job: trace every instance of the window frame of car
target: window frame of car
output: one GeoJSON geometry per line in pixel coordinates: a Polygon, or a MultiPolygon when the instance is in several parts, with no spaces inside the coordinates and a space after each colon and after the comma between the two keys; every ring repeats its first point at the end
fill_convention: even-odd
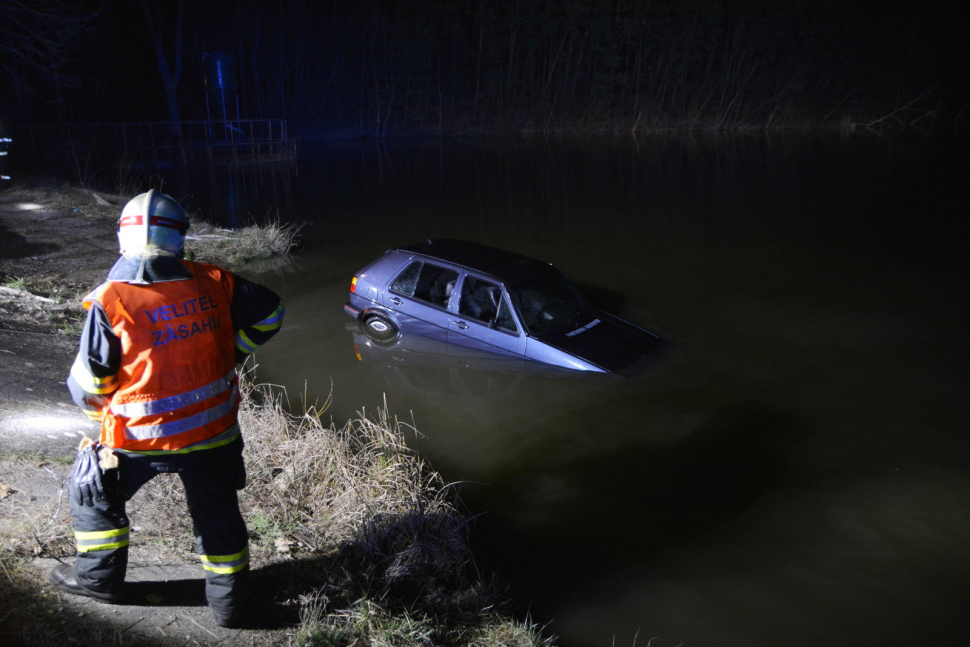
{"type": "MultiPolygon", "coordinates": [[[[424,273],[425,266],[431,266],[440,270],[455,273],[454,284],[452,290],[452,295],[461,282],[462,270],[446,263],[420,256],[412,256],[398,271],[393,274],[387,285],[389,292],[439,310],[447,312],[455,312],[450,298],[446,296],[444,304],[438,304],[431,300],[425,299],[420,296],[414,296],[417,292],[417,285],[424,273]],[[421,268],[414,279],[414,283],[410,294],[394,287],[400,279],[415,263],[421,263],[421,268]]],[[[437,283],[437,279],[431,283],[437,283]]]]}
{"type": "Polygon", "coordinates": [[[457,315],[474,324],[512,336],[517,337],[521,336],[525,330],[511,301],[507,289],[503,282],[495,277],[482,273],[462,269],[459,283],[454,289],[453,294],[458,293],[458,299],[452,299],[453,312],[457,315]],[[470,279],[484,282],[494,287],[498,287],[501,292],[495,316],[486,322],[468,313],[462,313],[461,307],[466,284],[470,279]],[[498,314],[501,310],[503,302],[510,315],[512,322],[516,329],[512,330],[498,325],[498,314]]]}
{"type": "Polygon", "coordinates": [[[470,322],[516,337],[526,334],[528,330],[514,305],[509,291],[504,282],[495,277],[482,272],[478,272],[437,259],[413,254],[391,277],[386,285],[389,292],[412,300],[426,306],[458,316],[460,312],[460,295],[468,276],[491,283],[501,289],[502,293],[500,304],[504,303],[517,330],[510,330],[498,325],[490,326],[489,322],[485,322],[469,316],[464,316],[470,322]],[[446,307],[414,295],[424,265],[429,265],[445,270],[456,272],[458,276],[452,289],[452,295],[459,294],[459,299],[450,298],[446,307]],[[422,263],[422,268],[415,280],[415,286],[411,294],[394,288],[395,284],[415,263],[422,263]]]}

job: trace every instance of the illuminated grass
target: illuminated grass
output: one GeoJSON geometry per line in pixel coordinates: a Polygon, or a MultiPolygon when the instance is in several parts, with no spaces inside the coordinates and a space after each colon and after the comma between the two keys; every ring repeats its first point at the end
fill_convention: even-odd
{"type": "Polygon", "coordinates": [[[224,266],[241,265],[253,260],[287,256],[298,243],[301,225],[281,225],[278,214],[261,225],[255,224],[236,230],[223,229],[203,220],[197,221],[193,220],[185,245],[187,256],[195,260],[224,266]]]}
{"type": "MultiPolygon", "coordinates": [[[[266,577],[261,587],[273,595],[260,603],[271,609],[283,600],[296,601],[300,625],[298,645],[471,645],[546,646],[554,643],[533,624],[516,622],[500,613],[506,588],[496,578],[480,576],[468,545],[468,526],[454,491],[405,442],[405,425],[380,408],[373,416],[363,414],[339,428],[321,422],[327,404],[298,416],[289,414],[283,406],[284,393],[266,386],[257,388],[244,380],[240,420],[246,444],[247,487],[240,493],[240,505],[250,533],[250,550],[256,575],[266,577]]],[[[193,549],[183,493],[176,479],[155,479],[149,486],[162,513],[154,516],[170,520],[171,525],[142,531],[186,538],[181,547],[188,559],[193,549]]]]}

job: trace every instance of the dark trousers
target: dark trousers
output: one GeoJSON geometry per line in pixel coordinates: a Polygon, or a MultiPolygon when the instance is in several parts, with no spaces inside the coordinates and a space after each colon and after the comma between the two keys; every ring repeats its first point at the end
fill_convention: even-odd
{"type": "Polygon", "coordinates": [[[184,486],[199,554],[205,570],[207,600],[216,615],[230,617],[239,614],[245,602],[249,569],[247,531],[239,510],[237,492],[245,486],[245,469],[242,456],[243,443],[241,435],[227,445],[183,454],[145,455],[119,452],[118,480],[116,485],[106,482],[105,498],[94,506],[81,506],[71,499],[71,513],[78,546],[76,569],[78,582],[90,590],[119,597],[123,587],[128,559],[128,536],[130,525],[126,512],[126,503],[141,487],[159,473],[178,473],[184,486]]]}

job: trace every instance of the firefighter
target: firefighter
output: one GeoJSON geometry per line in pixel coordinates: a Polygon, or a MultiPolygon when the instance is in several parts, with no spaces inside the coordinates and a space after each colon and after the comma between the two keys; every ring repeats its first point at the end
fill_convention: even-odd
{"type": "Polygon", "coordinates": [[[217,266],[184,260],[183,245],[189,219],[173,198],[153,190],[135,197],[122,209],[118,233],[121,255],[103,283],[83,299],[87,313],[78,353],[66,382],[74,400],[89,417],[102,423],[99,441],[83,440],[67,483],[77,548],[76,565],[58,564],[49,575],[57,589],[111,603],[121,600],[127,564],[130,526],[125,503],[157,473],[177,473],[184,485],[198,550],[206,578],[206,597],[219,626],[238,626],[247,595],[249,572],[247,530],[238,507],[237,491],[245,486],[242,439],[236,416],[240,398],[235,366],[278,332],[285,311],[277,294],[217,266]]]}

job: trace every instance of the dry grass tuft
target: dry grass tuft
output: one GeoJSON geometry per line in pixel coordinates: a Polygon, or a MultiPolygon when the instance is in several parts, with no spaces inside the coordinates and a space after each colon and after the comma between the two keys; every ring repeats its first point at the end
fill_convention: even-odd
{"type": "Polygon", "coordinates": [[[272,552],[290,557],[306,553],[308,569],[314,555],[325,576],[301,596],[302,644],[429,644],[470,644],[463,635],[533,635],[529,642],[505,642],[500,644],[545,645],[538,632],[523,633],[516,624],[494,613],[505,590],[496,579],[484,580],[477,574],[468,544],[468,527],[453,490],[404,442],[405,425],[381,408],[373,418],[364,414],[340,428],[320,422],[327,405],[294,417],[283,410],[280,392],[267,387],[247,387],[239,418],[246,434],[248,484],[240,499],[250,529],[260,534],[250,551],[266,560],[272,552]]]}
{"type": "MultiPolygon", "coordinates": [[[[365,594],[411,600],[411,604],[428,609],[454,611],[468,605],[457,601],[469,596],[465,573],[471,562],[465,518],[458,512],[452,492],[415,452],[405,445],[403,425],[381,408],[373,419],[364,415],[339,429],[321,423],[322,409],[311,408],[300,417],[285,413],[279,394],[268,387],[248,388],[239,419],[246,432],[246,454],[249,480],[240,500],[249,525],[261,536],[261,550],[332,555],[329,582],[345,592],[339,597],[354,599],[365,594]]],[[[480,593],[470,596],[480,601],[486,596],[480,593]]]]}
{"type": "Polygon", "coordinates": [[[186,240],[186,250],[193,255],[196,260],[221,265],[241,265],[253,260],[287,256],[298,243],[302,225],[282,224],[278,214],[267,217],[264,225],[254,224],[238,230],[223,229],[203,220],[194,220],[186,240]]]}
{"type": "Polygon", "coordinates": [[[405,613],[393,613],[370,599],[362,599],[356,602],[353,608],[328,613],[326,599],[314,598],[302,609],[296,644],[302,647],[349,647],[359,645],[416,646],[435,645],[456,645],[472,647],[552,647],[555,643],[555,637],[542,637],[542,627],[528,622],[515,622],[494,614],[486,614],[475,626],[453,627],[445,630],[432,618],[405,613]]]}
{"type": "Polygon", "coordinates": [[[427,469],[422,459],[406,446],[400,421],[389,419],[386,410],[379,410],[376,421],[363,416],[339,429],[322,424],[321,417],[326,407],[310,409],[300,417],[285,413],[281,400],[282,394],[267,387],[249,387],[239,417],[247,439],[246,454],[249,478],[242,502],[273,527],[290,529],[290,536],[312,552],[362,536],[371,536],[375,526],[387,526],[388,518],[417,512],[426,517],[454,514],[454,508],[438,475],[427,469]]]}

